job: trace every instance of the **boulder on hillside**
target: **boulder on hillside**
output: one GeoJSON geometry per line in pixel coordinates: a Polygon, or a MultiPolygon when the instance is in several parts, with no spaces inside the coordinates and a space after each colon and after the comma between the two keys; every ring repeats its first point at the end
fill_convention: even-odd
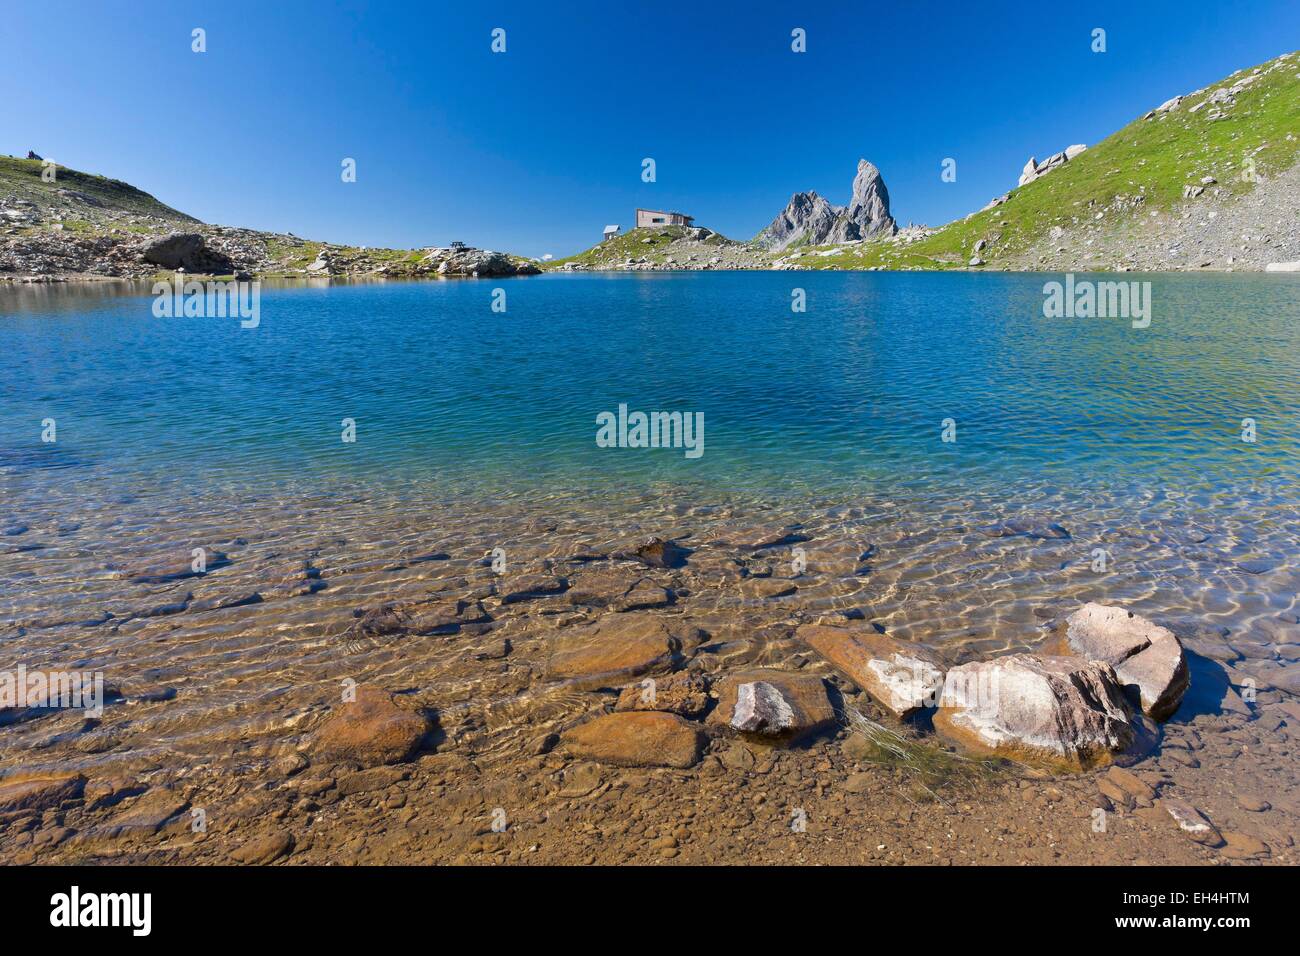
{"type": "Polygon", "coordinates": [[[934,724],[938,732],[973,751],[1060,770],[1079,771],[1106,764],[1150,739],[1149,731],[1130,710],[1118,680],[1109,664],[1069,657],[1043,657],[1027,654],[1017,654],[963,665],[949,669],[934,724]]]}
{"type": "Polygon", "coordinates": [[[1035,157],[1031,156],[1022,171],[1018,181],[1018,186],[1023,186],[1053,170],[1073,159],[1086,150],[1087,146],[1083,144],[1074,144],[1062,151],[1051,155],[1047,159],[1040,163],[1036,161],[1035,157]]]}
{"type": "Polygon", "coordinates": [[[1190,683],[1190,675],[1181,643],[1173,632],[1122,608],[1089,602],[1067,618],[1055,650],[1110,664],[1135,705],[1155,720],[1165,720],[1176,711],[1190,683]]]}
{"type": "Polygon", "coordinates": [[[197,233],[174,233],[149,243],[139,252],[143,261],[173,270],[183,269],[187,272],[215,275],[224,275],[232,273],[235,267],[232,261],[224,254],[209,247],[206,243],[205,237],[197,233]]]}

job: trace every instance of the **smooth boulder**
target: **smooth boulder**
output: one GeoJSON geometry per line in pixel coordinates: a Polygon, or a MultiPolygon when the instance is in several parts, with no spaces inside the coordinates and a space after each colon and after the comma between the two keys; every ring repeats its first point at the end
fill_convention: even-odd
{"type": "Polygon", "coordinates": [[[693,766],[699,759],[701,744],[700,733],[697,726],[674,714],[655,711],[632,711],[606,714],[570,729],[562,735],[562,744],[575,757],[621,766],[653,766],[683,769],[693,766]]]}
{"type": "Polygon", "coordinates": [[[548,676],[555,679],[584,679],[634,676],[654,671],[665,672],[672,670],[685,649],[699,643],[697,629],[682,624],[680,618],[667,619],[651,615],[609,613],[590,625],[563,629],[553,638],[547,668],[548,676]]]}
{"type": "Polygon", "coordinates": [[[424,738],[432,728],[431,722],[422,714],[399,707],[391,694],[379,688],[364,686],[357,688],[355,700],[344,703],[333,711],[317,733],[314,742],[314,752],[318,758],[351,761],[367,766],[397,763],[410,758],[419,748],[424,738]]]}

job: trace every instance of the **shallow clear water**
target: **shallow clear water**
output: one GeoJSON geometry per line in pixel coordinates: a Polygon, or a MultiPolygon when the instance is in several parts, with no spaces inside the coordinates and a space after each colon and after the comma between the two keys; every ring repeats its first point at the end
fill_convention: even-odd
{"type": "MultiPolygon", "coordinates": [[[[688,273],[263,288],[260,327],[245,331],[234,318],[154,319],[147,287],[0,288],[0,625],[15,663],[102,668],[126,692],[165,684],[181,691],[173,702],[138,706],[110,749],[58,756],[66,762],[147,761],[167,752],[222,763],[234,738],[286,735],[333,699],[342,675],[414,691],[444,714],[445,725],[486,753],[587,711],[594,699],[545,679],[547,635],[574,610],[561,599],[500,606],[491,632],[358,647],[343,638],[356,610],[386,601],[472,594],[497,583],[480,558],[496,545],[508,548],[512,573],[586,573],[567,557],[646,534],[677,535],[698,550],[672,583],[688,595],[673,610],[694,616],[713,637],[709,653],[720,664],[803,665],[791,622],[854,606],[895,635],[935,646],[952,660],[1038,645],[1044,624],[1088,599],[1122,603],[1159,619],[1250,646],[1230,676],[1275,674],[1295,658],[1278,633],[1295,629],[1300,409],[1300,283],[1292,276],[1105,276],[1152,282],[1152,324],[1137,330],[1125,319],[1044,319],[1042,275],[688,273]],[[625,402],[633,410],[703,412],[706,453],[693,461],[679,449],[597,448],[596,416],[625,402]],[[792,597],[762,602],[736,588],[735,569],[788,575],[789,549],[739,556],[725,544],[798,523],[810,564],[792,597]],[[232,563],[202,577],[155,585],[133,581],[121,569],[186,560],[196,544],[228,552],[232,563]],[[1068,527],[1068,539],[991,532],[1006,521],[1068,527]],[[327,586],[309,595],[276,588],[309,562],[327,586]],[[213,610],[199,605],[257,592],[265,601],[213,610]],[[505,634],[514,642],[508,657],[483,657],[505,634]],[[808,312],[790,311],[794,287],[807,290],[808,312]],[[357,442],[341,442],[341,419],[356,419],[357,442]],[[44,418],[57,420],[57,443],[40,442],[44,418]],[[940,441],[943,419],[956,420],[957,442],[940,441]],[[1241,441],[1242,419],[1257,422],[1258,441],[1241,441]],[[491,311],[494,288],[506,290],[507,312],[491,311]]],[[[0,755],[20,753],[45,732],[40,721],[0,742],[0,755]]]]}

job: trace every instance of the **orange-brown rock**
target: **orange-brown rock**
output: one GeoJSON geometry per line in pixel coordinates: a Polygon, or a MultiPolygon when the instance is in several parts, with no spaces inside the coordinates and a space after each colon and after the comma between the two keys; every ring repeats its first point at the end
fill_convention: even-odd
{"type": "Polygon", "coordinates": [[[699,640],[697,629],[681,623],[680,617],[671,619],[643,614],[607,614],[591,625],[562,630],[553,638],[548,666],[548,676],[559,679],[611,677],[625,678],[645,673],[670,671],[699,640]]]}
{"type": "Polygon", "coordinates": [[[709,701],[708,693],[709,685],[707,678],[700,674],[685,672],[680,672],[659,678],[648,677],[623,689],[615,706],[616,711],[664,711],[690,717],[700,715],[707,709],[709,701]]]}
{"type": "Polygon", "coordinates": [[[821,677],[767,669],[754,669],[728,675],[717,683],[718,705],[708,717],[708,723],[730,730],[770,737],[794,738],[827,726],[835,721],[835,713],[821,677]]]}
{"type": "Polygon", "coordinates": [[[858,686],[896,716],[904,717],[925,706],[935,707],[944,676],[938,656],[917,645],[896,640],[869,628],[849,628],[825,625],[802,625],[795,634],[858,686]]]}
{"type": "Polygon", "coordinates": [[[562,743],[573,756],[621,766],[658,766],[684,769],[694,765],[700,759],[701,735],[697,726],[674,714],[652,711],[606,713],[571,729],[562,736],[562,743]]]}
{"type": "Polygon", "coordinates": [[[422,740],[432,727],[425,715],[398,706],[391,694],[379,688],[364,686],[357,688],[355,701],[342,704],[333,710],[316,735],[313,750],[322,759],[351,760],[368,766],[396,763],[407,759],[418,750],[422,740]]]}

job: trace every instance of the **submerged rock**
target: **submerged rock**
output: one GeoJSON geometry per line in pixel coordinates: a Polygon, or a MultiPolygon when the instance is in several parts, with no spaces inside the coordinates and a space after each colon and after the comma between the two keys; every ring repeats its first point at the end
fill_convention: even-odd
{"type": "Polygon", "coordinates": [[[739,535],[734,544],[739,549],[749,551],[758,551],[808,542],[812,540],[810,536],[802,532],[800,524],[777,528],[769,527],[753,529],[739,535]]]}
{"type": "Polygon", "coordinates": [[[615,557],[639,561],[649,567],[664,569],[675,569],[683,566],[690,552],[678,545],[675,541],[652,537],[633,548],[615,553],[615,557]]]}
{"type": "Polygon", "coordinates": [[[1111,665],[1068,657],[1042,657],[1026,654],[1016,654],[989,661],[967,663],[949,670],[934,722],[937,731],[976,752],[1076,772],[1109,763],[1145,738],[1145,729],[1135,721],[1111,665]]]}
{"type": "Polygon", "coordinates": [[[797,584],[791,580],[771,577],[749,577],[740,581],[739,589],[743,597],[750,600],[767,600],[790,596],[798,590],[797,584]]]}
{"type": "Polygon", "coordinates": [[[668,619],[642,614],[607,614],[591,625],[565,629],[553,638],[547,671],[550,677],[557,679],[632,676],[655,670],[669,671],[688,648],[692,648],[701,641],[698,629],[682,623],[680,618],[668,619]]]}
{"type": "Polygon", "coordinates": [[[1179,828],[1191,839],[1206,846],[1215,847],[1223,845],[1223,838],[1218,830],[1200,811],[1185,801],[1173,798],[1161,798],[1160,806],[1167,812],[1179,828]]]}
{"type": "Polygon", "coordinates": [[[707,709],[709,702],[709,681],[704,675],[688,672],[680,672],[661,678],[646,678],[638,683],[627,686],[621,691],[615,706],[615,711],[659,711],[675,713],[689,717],[699,716],[707,709]]]}
{"type": "Polygon", "coordinates": [[[823,681],[820,677],[767,669],[755,669],[726,676],[717,684],[718,704],[708,719],[708,723],[731,730],[771,737],[796,737],[823,728],[834,722],[835,714],[823,681]]]}
{"type": "Polygon", "coordinates": [[[416,752],[432,725],[424,715],[397,706],[392,695],[380,688],[362,686],[357,688],[355,700],[335,708],[315,736],[314,751],[317,756],[326,759],[356,761],[367,766],[396,763],[406,760],[416,752]]]}
{"type": "Polygon", "coordinates": [[[607,713],[562,734],[562,743],[573,756],[621,766],[658,766],[684,769],[692,766],[700,759],[701,735],[697,726],[674,714],[652,711],[607,713]]]}
{"type": "Polygon", "coordinates": [[[938,656],[916,645],[895,640],[872,629],[848,628],[824,625],[803,625],[795,632],[797,636],[897,717],[905,717],[925,706],[935,707],[944,676],[938,656]]]}
{"type": "Polygon", "coordinates": [[[1156,720],[1165,720],[1176,711],[1190,683],[1189,672],[1181,644],[1173,632],[1122,608],[1094,603],[1089,603],[1069,616],[1065,624],[1062,649],[1090,660],[1101,660],[1111,665],[1120,681],[1144,713],[1156,720]]]}
{"type": "Polygon", "coordinates": [[[1026,537],[1038,540],[1061,539],[1070,539],[1071,535],[1068,530],[1058,523],[1050,522],[1037,522],[1014,519],[995,524],[984,529],[984,533],[990,537],[1026,537]]]}
{"type": "Polygon", "coordinates": [[[134,583],[161,584],[202,576],[212,571],[229,566],[232,562],[227,554],[212,548],[207,547],[200,549],[178,548],[174,553],[155,563],[128,566],[117,571],[118,576],[127,578],[134,583]],[[193,552],[203,550],[202,560],[193,552]]]}
{"type": "Polygon", "coordinates": [[[504,603],[512,603],[559,595],[568,589],[570,583],[566,578],[545,574],[527,574],[509,581],[502,587],[504,603]]]}
{"type": "Polygon", "coordinates": [[[620,611],[625,611],[666,606],[672,602],[673,596],[669,591],[644,575],[639,569],[631,567],[599,568],[583,572],[574,579],[566,596],[571,603],[620,611]]]}
{"type": "Polygon", "coordinates": [[[382,605],[374,608],[353,611],[356,619],[349,629],[347,636],[350,641],[399,636],[423,636],[455,633],[464,625],[490,622],[491,618],[478,600],[451,599],[440,601],[382,605]]]}

